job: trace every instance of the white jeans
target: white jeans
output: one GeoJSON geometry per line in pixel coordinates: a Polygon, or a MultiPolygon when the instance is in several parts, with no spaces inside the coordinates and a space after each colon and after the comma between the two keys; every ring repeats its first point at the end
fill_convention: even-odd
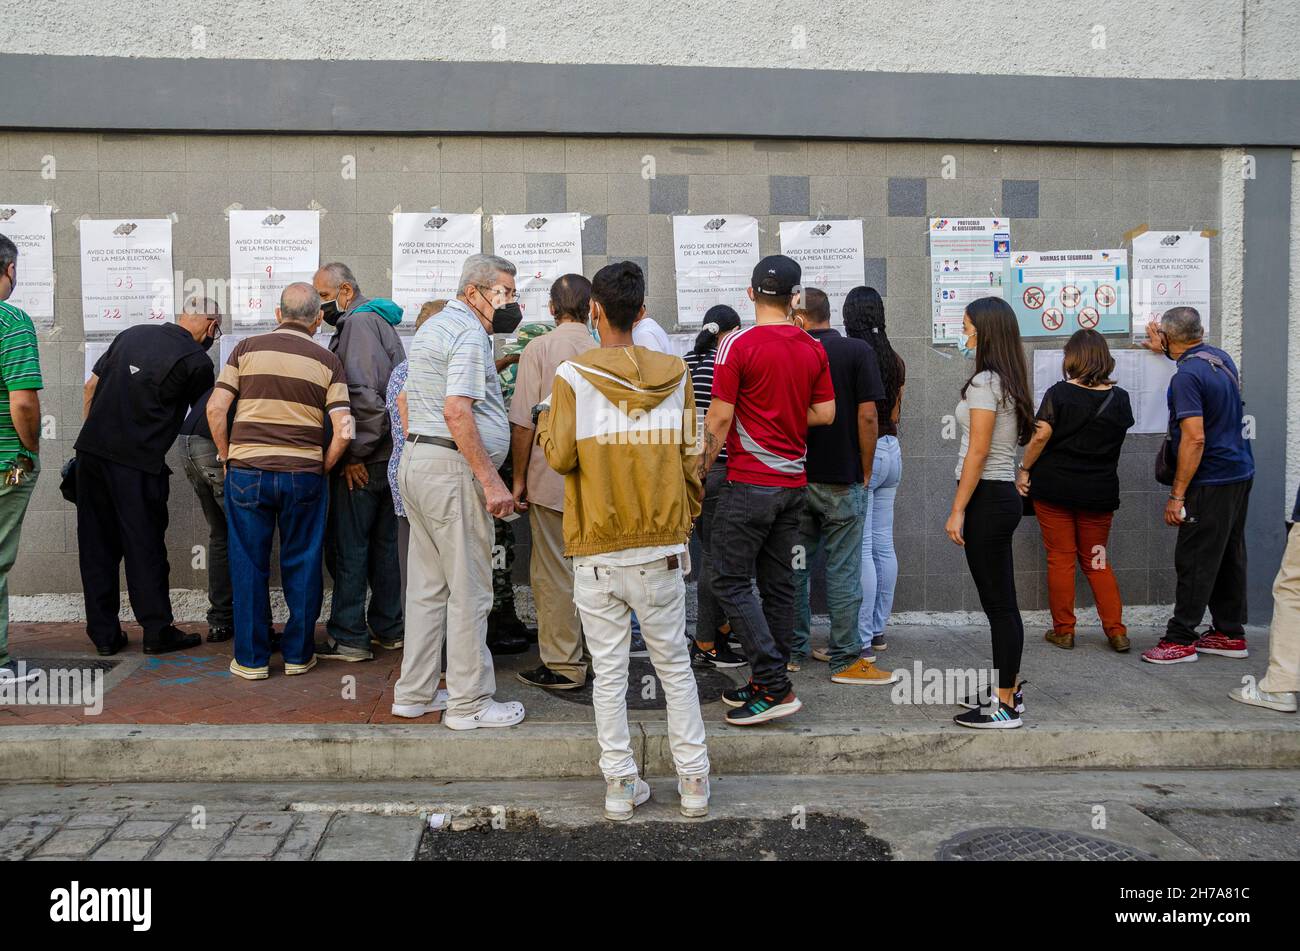
{"type": "Polygon", "coordinates": [[[601,753],[599,766],[606,780],[638,774],[631,746],[626,704],[628,680],[631,612],[636,611],[645,643],[665,695],[670,748],[679,777],[708,775],[709,764],[695,678],[691,667],[685,629],[685,584],[681,568],[668,568],[664,558],[645,564],[606,568],[580,556],[574,559],[574,600],[581,614],[583,631],[592,658],[594,711],[601,753]]]}

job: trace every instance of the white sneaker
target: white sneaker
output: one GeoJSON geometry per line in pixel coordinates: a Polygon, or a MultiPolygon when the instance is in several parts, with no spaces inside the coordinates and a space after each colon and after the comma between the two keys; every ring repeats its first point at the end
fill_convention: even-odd
{"type": "Polygon", "coordinates": [[[1297,692],[1268,692],[1260,690],[1253,680],[1242,686],[1231,690],[1228,695],[1232,699],[1242,703],[1266,708],[1282,712],[1298,712],[1297,692]]]}
{"type": "Polygon", "coordinates": [[[525,717],[525,707],[518,701],[499,702],[492,699],[481,711],[469,717],[446,715],[443,720],[444,725],[453,730],[468,730],[484,727],[507,727],[515,725],[523,721],[525,717]]]}
{"type": "Polygon", "coordinates": [[[0,666],[0,684],[14,684],[33,681],[39,676],[39,670],[34,668],[28,668],[25,661],[17,664],[11,660],[0,666]]]}
{"type": "Polygon", "coordinates": [[[634,774],[607,781],[604,812],[605,818],[616,821],[626,820],[632,817],[635,808],[649,800],[651,793],[649,785],[634,774]]]}
{"type": "Polygon", "coordinates": [[[417,718],[430,713],[446,711],[449,692],[445,689],[439,689],[436,693],[433,702],[428,704],[393,704],[391,709],[392,715],[407,718],[417,718]]]}
{"type": "Polygon", "coordinates": [[[702,776],[680,777],[678,781],[678,790],[680,797],[680,812],[684,817],[695,818],[707,816],[710,793],[709,779],[707,775],[702,776]]]}

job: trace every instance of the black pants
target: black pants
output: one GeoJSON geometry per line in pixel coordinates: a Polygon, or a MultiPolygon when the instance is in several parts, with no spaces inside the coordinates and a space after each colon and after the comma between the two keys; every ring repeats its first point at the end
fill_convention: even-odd
{"type": "Polygon", "coordinates": [[[169,595],[169,567],[164,537],[168,523],[169,469],[154,475],[80,451],[77,455],[77,529],[80,568],[87,614],[87,633],[98,647],[112,646],[119,632],[118,616],[120,600],[119,568],[124,559],[129,598],[135,618],[142,625],[145,642],[154,642],[173,621],[169,595]]]}
{"type": "Polygon", "coordinates": [[[371,634],[386,640],[402,639],[404,629],[403,609],[398,551],[398,527],[385,461],[367,464],[367,486],[349,489],[340,465],[329,478],[330,494],[324,561],[333,581],[332,610],[326,626],[330,636],[342,645],[369,651],[371,634]],[[367,604],[367,587],[371,593],[367,604]]]}
{"type": "Polygon", "coordinates": [[[764,487],[729,481],[721,488],[711,528],[710,551],[713,562],[713,593],[745,649],[753,681],[780,698],[791,688],[786,666],[790,658],[793,635],[795,586],[793,560],[800,542],[800,520],[805,503],[805,488],[764,487]],[[762,605],[754,595],[751,578],[756,578],[762,605]]]}
{"type": "Polygon", "coordinates": [[[1188,518],[1179,528],[1175,550],[1176,596],[1174,613],[1167,625],[1165,640],[1186,645],[1197,640],[1196,626],[1200,624],[1207,606],[1215,629],[1233,637],[1243,637],[1247,615],[1246,592],[1247,555],[1244,534],[1252,480],[1224,485],[1194,486],[1187,491],[1185,506],[1188,518]]]}
{"type": "Polygon", "coordinates": [[[1012,482],[980,480],[966,508],[964,526],[965,556],[991,629],[993,662],[998,674],[999,689],[1015,688],[1020,668],[1024,637],[1022,620],[1018,606],[1013,565],[1012,539],[1023,512],[1023,501],[1012,482]]]}

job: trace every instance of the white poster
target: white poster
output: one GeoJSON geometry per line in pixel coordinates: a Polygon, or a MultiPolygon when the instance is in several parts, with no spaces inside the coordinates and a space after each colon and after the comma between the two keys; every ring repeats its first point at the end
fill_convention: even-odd
{"type": "Polygon", "coordinates": [[[525,322],[550,322],[551,318],[548,305],[551,285],[563,274],[583,272],[581,241],[582,219],[579,212],[545,215],[492,215],[494,253],[512,262],[517,267],[516,284],[525,322]]]}
{"type": "Polygon", "coordinates": [[[988,296],[1005,297],[1006,268],[1010,252],[1010,220],[1005,218],[936,218],[930,220],[929,235],[932,287],[932,339],[934,343],[953,344],[961,342],[964,308],[973,300],[988,296]]]}
{"type": "Polygon", "coordinates": [[[172,263],[172,220],[164,219],[84,219],[79,222],[83,319],[85,332],[114,334],[128,326],[165,323],[174,320],[175,302],[172,263]]]}
{"type": "MultiPolygon", "coordinates": [[[[1167,390],[1175,368],[1174,362],[1144,349],[1112,349],[1111,353],[1117,363],[1112,377],[1129,395],[1135,422],[1130,434],[1164,433],[1168,423],[1167,390]]],[[[1039,406],[1046,391],[1050,386],[1063,379],[1063,350],[1041,349],[1034,351],[1034,367],[1035,409],[1039,406]]]]}
{"type": "Polygon", "coordinates": [[[863,225],[860,219],[848,220],[789,221],[780,223],[780,240],[782,252],[800,264],[802,271],[802,286],[822,289],[829,298],[832,325],[842,325],[842,311],[845,298],[852,288],[865,284],[863,225]]]}
{"type": "Polygon", "coordinates": [[[7,303],[26,312],[37,326],[50,327],[54,319],[54,288],[52,210],[48,205],[12,204],[0,206],[0,233],[14,242],[19,252],[17,285],[7,303]]]}
{"type": "Polygon", "coordinates": [[[1205,332],[1209,335],[1211,323],[1210,239],[1197,232],[1167,232],[1148,231],[1134,237],[1131,276],[1133,335],[1144,337],[1146,324],[1175,306],[1191,306],[1199,312],[1205,332]]]}
{"type": "Polygon", "coordinates": [[[434,212],[427,213],[398,213],[393,216],[392,281],[392,299],[403,308],[406,317],[397,329],[405,334],[413,333],[415,319],[424,303],[436,299],[450,300],[458,294],[458,281],[466,258],[481,251],[481,215],[434,212]]]}
{"type": "Polygon", "coordinates": [[[674,256],[679,324],[700,324],[706,312],[715,304],[727,304],[735,309],[743,321],[751,321],[755,318],[754,305],[747,295],[754,269],[760,260],[758,223],[756,218],[746,215],[724,216],[673,216],[674,256]]]}
{"type": "Polygon", "coordinates": [[[232,318],[235,325],[271,324],[284,287],[296,281],[310,283],[319,265],[319,212],[312,210],[234,210],[229,213],[232,318]]]}
{"type": "Polygon", "coordinates": [[[108,349],[111,344],[112,340],[87,340],[84,344],[85,359],[84,366],[84,376],[83,383],[88,382],[95,366],[99,359],[108,349]]]}

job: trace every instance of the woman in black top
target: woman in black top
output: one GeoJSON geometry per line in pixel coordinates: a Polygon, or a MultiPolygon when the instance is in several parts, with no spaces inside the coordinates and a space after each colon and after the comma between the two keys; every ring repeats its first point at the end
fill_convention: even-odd
{"type": "Polygon", "coordinates": [[[1104,337],[1094,330],[1079,330],[1065,346],[1063,368],[1065,379],[1049,388],[1038,411],[1035,434],[1026,448],[1017,473],[1017,489],[1032,500],[1047,552],[1049,604],[1054,625],[1044,638],[1062,649],[1073,649],[1075,636],[1075,561],[1079,563],[1093,592],[1102,625],[1111,647],[1119,653],[1129,649],[1118,586],[1109,556],[1108,539],[1114,511],[1120,506],[1117,466],[1126,433],[1134,423],[1129,396],[1109,378],[1115,365],[1104,337]]]}

